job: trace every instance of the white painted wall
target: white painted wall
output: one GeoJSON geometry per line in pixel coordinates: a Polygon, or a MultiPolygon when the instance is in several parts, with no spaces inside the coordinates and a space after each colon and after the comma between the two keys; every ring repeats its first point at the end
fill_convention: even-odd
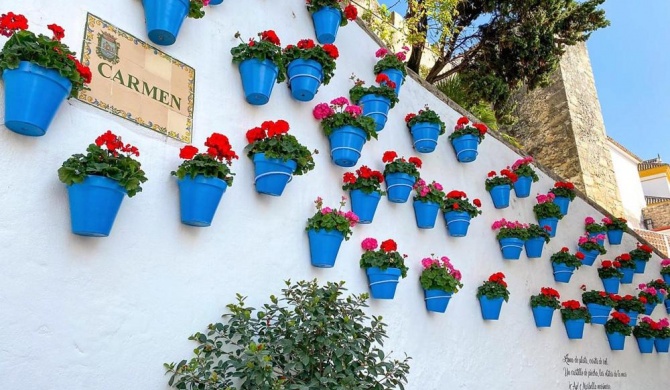
{"type": "Polygon", "coordinates": [[[626,219],[631,227],[640,228],[641,224],[641,215],[642,209],[646,207],[646,203],[642,186],[637,168],[639,161],[633,158],[619,147],[612,142],[608,142],[613,164],[616,180],[623,205],[626,219]]]}
{"type": "MultiPolygon", "coordinates": [[[[554,284],[548,257],[563,246],[574,248],[585,216],[602,217],[581,200],[575,201],[542,259],[503,262],[490,223],[502,217],[533,222],[533,198],[513,200],[511,208],[495,211],[483,186],[488,171],[509,165],[519,156],[489,136],[482,144],[478,161],[466,165],[457,163],[445,135],[435,153],[424,156],[423,178],[442,182],[449,189],[459,189],[483,200],[485,213],[474,221],[466,238],[450,239],[441,220],[433,231],[417,230],[411,204],[393,204],[382,200],[373,224],[356,228],[353,238],[342,246],[335,269],[323,270],[310,267],[305,222],[313,213],[312,201],[320,194],[331,205],[341,197],[340,180],[345,170],[330,164],[327,141],[310,112],[314,104],[347,94],[351,72],[371,81],[376,45],[356,24],[341,29],[337,42],[342,54],[334,81],[320,91],[312,105],[292,101],[285,85],[277,85],[269,105],[254,108],[244,103],[237,69],[231,65],[229,51],[236,30],[244,37],[274,27],[285,45],[314,34],[303,0],[248,0],[244,2],[226,1],[200,21],[187,20],[176,44],[164,50],[197,69],[195,143],[198,147],[213,130],[229,135],[238,153],[245,145],[244,132],[264,120],[285,118],[303,143],[319,149],[316,170],[293,181],[280,199],[256,195],[252,185],[252,162],[245,158],[235,163],[236,183],[225,195],[212,228],[200,229],[179,224],[177,187],[169,172],[179,164],[178,151],[181,144],[73,100],[64,105],[46,136],[33,140],[0,128],[0,164],[4,167],[0,184],[0,324],[0,389],[167,389],[162,363],[190,357],[194,346],[186,337],[219,319],[236,292],[249,296],[248,304],[257,306],[279,291],[285,279],[345,280],[351,292],[368,291],[364,271],[358,267],[360,241],[368,236],[397,239],[401,251],[409,255],[410,276],[401,282],[394,301],[372,301],[368,312],[385,316],[390,337],[385,347],[401,356],[404,351],[413,358],[408,390],[521,388],[568,389],[572,381],[606,383],[613,389],[655,388],[668,383],[667,356],[640,356],[632,338],[623,352],[611,353],[601,326],[587,326],[584,341],[569,341],[557,315],[551,329],[537,330],[527,300],[543,286],[557,287],[564,298],[580,298],[580,284],[601,288],[595,268],[579,270],[569,285],[554,284]],[[57,179],[56,170],[70,154],[80,152],[99,134],[110,128],[141,149],[141,161],[150,179],[139,196],[125,200],[109,239],[81,238],[70,233],[66,189],[57,179]],[[432,253],[449,256],[463,272],[465,287],[452,301],[445,316],[426,313],[419,283],[420,259],[432,253]],[[512,295],[498,322],[482,322],[474,292],[481,281],[497,270],[507,273],[512,295]],[[565,355],[608,358],[609,366],[569,366],[626,371],[628,378],[565,378],[565,355]]],[[[27,15],[33,29],[46,32],[46,25],[55,21],[66,28],[66,43],[79,49],[87,10],[140,37],[146,38],[140,1],[101,2],[63,1],[14,2],[12,10],[27,15]]],[[[405,156],[413,155],[403,117],[429,103],[452,127],[459,115],[409,79],[379,141],[366,144],[361,162],[381,170],[383,151],[393,149],[405,156]]],[[[635,240],[627,235],[622,246],[610,250],[612,256],[634,248],[635,240]]],[[[658,277],[657,258],[636,282],[658,277]]],[[[547,191],[553,183],[544,174],[532,193],[547,191]]],[[[634,293],[629,285],[622,292],[634,293]]]]}
{"type": "Polygon", "coordinates": [[[666,175],[664,173],[642,178],[641,181],[644,193],[646,196],[665,197],[670,197],[670,184],[666,175]]]}

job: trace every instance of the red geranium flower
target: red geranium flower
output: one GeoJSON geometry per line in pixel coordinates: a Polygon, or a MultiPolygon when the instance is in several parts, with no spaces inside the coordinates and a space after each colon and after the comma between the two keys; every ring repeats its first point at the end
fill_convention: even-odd
{"type": "Polygon", "coordinates": [[[332,44],[327,44],[323,45],[323,47],[324,50],[331,58],[336,59],[339,57],[339,52],[336,46],[332,44]]]}
{"type": "Polygon", "coordinates": [[[473,204],[477,207],[481,207],[481,203],[480,199],[477,198],[473,200],[473,204]]]}
{"type": "Polygon", "coordinates": [[[398,250],[397,249],[397,245],[395,241],[391,239],[387,240],[382,242],[380,247],[383,251],[388,253],[389,252],[398,250]]]}
{"type": "Polygon", "coordinates": [[[407,123],[412,119],[417,116],[415,115],[417,114],[412,113],[408,113],[410,114],[407,114],[405,118],[405,122],[407,123]]]}
{"type": "Polygon", "coordinates": [[[278,46],[280,45],[280,40],[276,34],[273,30],[268,30],[260,33],[260,35],[261,39],[272,43],[278,46]]]}
{"type": "Polygon", "coordinates": [[[343,12],[346,19],[352,21],[356,19],[357,17],[357,11],[356,7],[351,4],[350,4],[344,8],[343,12]]]}
{"type": "Polygon", "coordinates": [[[421,168],[422,164],[422,160],[417,157],[410,157],[408,161],[413,164],[418,168],[421,168]]]}
{"type": "Polygon", "coordinates": [[[454,203],[452,206],[453,211],[454,210],[458,210],[459,208],[460,207],[458,203],[454,203]]]}
{"type": "Polygon", "coordinates": [[[473,127],[477,129],[478,130],[480,134],[484,134],[487,132],[487,128],[484,124],[480,123],[475,123],[477,124],[473,124],[473,127]]]}
{"type": "Polygon", "coordinates": [[[394,151],[386,151],[383,155],[382,161],[385,163],[390,163],[394,161],[398,156],[396,152],[394,151]]]}
{"type": "Polygon", "coordinates": [[[64,33],[64,29],[61,27],[55,24],[51,24],[46,27],[53,32],[53,40],[61,41],[60,40],[65,37],[64,33]]]}
{"type": "Polygon", "coordinates": [[[352,184],[356,182],[356,177],[353,173],[349,172],[343,174],[343,182],[345,183],[352,184]]]}
{"type": "Polygon", "coordinates": [[[603,260],[602,263],[602,267],[604,268],[608,268],[612,267],[612,262],[608,260],[603,260]]]}
{"type": "Polygon", "coordinates": [[[315,44],[313,40],[311,39],[302,39],[304,40],[300,40],[297,44],[297,47],[300,49],[311,49],[315,47],[315,44]]]}
{"type": "Polygon", "coordinates": [[[582,260],[586,257],[585,256],[582,252],[577,252],[575,255],[577,259],[582,260]]]}
{"type": "Polygon", "coordinates": [[[191,145],[187,145],[180,149],[180,152],[179,157],[183,159],[187,159],[188,160],[193,158],[198,152],[198,148],[191,145]]]}
{"type": "Polygon", "coordinates": [[[457,122],[457,125],[461,126],[465,125],[469,123],[469,119],[467,117],[463,116],[464,117],[460,117],[457,122]]]}

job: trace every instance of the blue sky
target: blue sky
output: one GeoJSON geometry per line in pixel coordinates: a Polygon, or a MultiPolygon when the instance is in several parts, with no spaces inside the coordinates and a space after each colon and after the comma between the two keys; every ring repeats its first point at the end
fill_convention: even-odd
{"type": "MultiPolygon", "coordinates": [[[[607,0],[603,6],[611,23],[611,27],[595,32],[587,43],[607,133],[642,159],[654,158],[658,153],[666,161],[670,161],[670,25],[670,0],[647,0],[643,2],[626,0],[607,0]]],[[[380,0],[380,3],[394,6],[393,10],[403,15],[406,8],[406,0],[380,0]]]]}

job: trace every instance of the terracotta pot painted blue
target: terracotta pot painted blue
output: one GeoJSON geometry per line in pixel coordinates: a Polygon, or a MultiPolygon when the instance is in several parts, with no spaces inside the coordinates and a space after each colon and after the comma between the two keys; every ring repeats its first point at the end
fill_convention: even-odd
{"type": "Polygon", "coordinates": [[[281,196],[288,182],[291,181],[293,173],[297,167],[296,161],[292,160],[283,161],[281,159],[267,158],[264,153],[257,153],[253,155],[253,160],[255,167],[255,188],[258,193],[274,196],[281,196]]]}
{"type": "Polygon", "coordinates": [[[428,290],[424,289],[425,303],[427,311],[435,312],[444,313],[452,296],[452,293],[449,293],[443,290],[432,289],[428,290]]]}
{"type": "Polygon", "coordinates": [[[551,238],[555,237],[557,231],[558,219],[559,218],[554,217],[551,217],[547,218],[543,218],[538,220],[538,225],[544,228],[545,226],[549,226],[550,229],[546,229],[548,233],[551,238]]]}
{"type": "Polygon", "coordinates": [[[480,141],[478,136],[467,134],[460,137],[452,139],[451,143],[456,155],[457,160],[462,163],[469,163],[475,161],[478,154],[478,145],[480,141]]]}
{"type": "Polygon", "coordinates": [[[189,12],[190,4],[190,0],[141,0],[144,6],[146,25],[149,39],[156,44],[166,46],[171,45],[175,42],[182,24],[189,12]]]}
{"type": "Polygon", "coordinates": [[[667,353],[670,349],[670,338],[655,338],[654,341],[655,348],[657,353],[667,353]]]}
{"type": "Polygon", "coordinates": [[[670,274],[662,274],[662,277],[665,283],[670,285],[670,274]]]}
{"type": "Polygon", "coordinates": [[[598,250],[586,250],[580,247],[579,246],[578,252],[582,253],[584,255],[584,259],[582,260],[582,264],[586,266],[592,266],[600,253],[598,250]]]}
{"type": "Polygon", "coordinates": [[[657,305],[657,303],[646,303],[645,306],[645,315],[650,316],[653,312],[655,308],[657,305]]]}
{"type": "Polygon", "coordinates": [[[633,258],[636,267],[634,272],[637,274],[642,274],[645,272],[647,261],[640,259],[633,258]]]}
{"type": "Polygon", "coordinates": [[[640,353],[647,354],[649,354],[653,352],[654,346],[654,338],[646,338],[636,337],[637,342],[640,353]]]}
{"type": "Polygon", "coordinates": [[[312,100],[317,92],[323,80],[323,72],[322,65],[318,62],[314,60],[295,59],[289,63],[287,68],[288,84],[293,98],[299,101],[307,102],[312,100]]]}
{"type": "Polygon", "coordinates": [[[495,208],[497,209],[501,209],[509,207],[510,199],[511,186],[507,184],[503,185],[493,186],[490,191],[491,198],[495,208]]]}
{"type": "Polygon", "coordinates": [[[342,16],[340,10],[332,7],[324,7],[313,13],[312,18],[315,29],[315,33],[318,41],[322,44],[334,43],[336,38],[341,21],[342,16]]]}
{"type": "Polygon", "coordinates": [[[388,268],[385,270],[375,267],[366,269],[372,298],[377,299],[393,299],[399,279],[401,275],[401,270],[397,268],[388,268]]]}
{"type": "Polygon", "coordinates": [[[252,105],[262,105],[267,104],[277,79],[278,72],[278,68],[276,64],[269,60],[248,59],[243,61],[239,65],[239,70],[246,101],[252,105]]]}
{"type": "Polygon", "coordinates": [[[504,299],[502,297],[490,299],[485,296],[479,298],[482,317],[485,320],[498,320],[500,315],[502,304],[504,299]]]}
{"type": "Polygon", "coordinates": [[[437,145],[440,129],[440,124],[428,122],[418,122],[410,128],[414,149],[420,153],[430,153],[434,151],[437,145]]]}
{"type": "Polygon", "coordinates": [[[352,210],[359,218],[359,223],[364,224],[368,224],[372,222],[379,202],[381,198],[380,192],[374,191],[368,194],[360,190],[357,189],[350,191],[351,206],[352,210]]]}
{"type": "Polygon", "coordinates": [[[569,339],[583,339],[583,332],[585,323],[585,319],[572,319],[564,321],[564,325],[569,339]]]}
{"type": "Polygon", "coordinates": [[[613,294],[618,294],[620,282],[619,284],[620,279],[617,277],[613,277],[611,278],[601,279],[602,282],[604,287],[605,292],[613,294]]]}
{"type": "Polygon", "coordinates": [[[538,306],[532,308],[533,316],[535,321],[536,327],[550,327],[553,318],[554,308],[545,306],[538,306]]]}
{"type": "Polygon", "coordinates": [[[336,230],[329,230],[321,229],[317,230],[311,229],[308,232],[311,262],[312,266],[322,268],[331,268],[334,266],[339,249],[344,238],[344,235],[340,232],[336,230]]]}
{"type": "Polygon", "coordinates": [[[395,88],[395,92],[398,97],[402,84],[404,83],[405,77],[401,71],[397,69],[393,69],[389,68],[382,71],[379,73],[387,75],[391,81],[395,83],[396,87],[395,88]]]}
{"type": "Polygon", "coordinates": [[[457,211],[450,211],[444,213],[444,217],[448,232],[449,236],[454,237],[464,237],[467,235],[469,224],[470,226],[471,216],[467,212],[457,211]]]}
{"type": "Polygon", "coordinates": [[[536,237],[528,239],[524,243],[525,250],[527,258],[538,258],[542,257],[543,247],[545,243],[545,239],[542,237],[536,237]]]}
{"type": "Polygon", "coordinates": [[[333,130],[329,137],[331,152],[331,159],[335,165],[342,167],[351,167],[356,165],[361,155],[362,149],[366,141],[366,133],[359,128],[347,125],[333,130]]]}
{"type": "Polygon", "coordinates": [[[517,181],[515,182],[513,187],[517,198],[525,198],[529,197],[532,183],[533,181],[530,176],[519,176],[517,181]]]}
{"type": "Polygon", "coordinates": [[[436,203],[430,202],[424,202],[417,200],[413,201],[413,206],[415,213],[415,217],[418,228],[423,229],[430,229],[434,228],[438,213],[440,209],[440,205],[436,203]]]}
{"type": "Polygon", "coordinates": [[[562,263],[556,263],[552,262],[553,273],[555,281],[561,283],[569,283],[570,279],[574,272],[575,267],[567,266],[562,263]]]}
{"type": "MultiPolygon", "coordinates": [[[[605,232],[598,232],[596,233],[588,233],[588,237],[591,238],[595,238],[599,235],[601,235],[605,236],[605,232]]],[[[604,245],[604,238],[602,239],[597,239],[596,242],[600,245],[604,245]]]]}
{"type": "Polygon", "coordinates": [[[180,195],[180,212],[181,222],[187,225],[199,227],[205,227],[210,226],[221,199],[228,186],[224,180],[214,177],[206,177],[203,175],[198,175],[194,178],[187,176],[177,181],[180,195]]]}
{"type": "Polygon", "coordinates": [[[71,228],[73,233],[81,236],[106,237],[110,234],[113,224],[126,192],[125,188],[116,181],[106,177],[89,175],[82,182],[67,187],[68,193],[71,218],[71,228]]]}
{"type": "Polygon", "coordinates": [[[388,98],[374,94],[368,94],[363,96],[362,96],[358,103],[362,108],[362,115],[372,118],[374,120],[377,132],[382,131],[387,121],[391,103],[388,98]]]}
{"type": "Polygon", "coordinates": [[[387,186],[387,196],[389,200],[394,203],[405,203],[408,199],[413,186],[416,180],[416,178],[408,174],[402,173],[391,173],[384,176],[387,186]]]}
{"type": "Polygon", "coordinates": [[[569,198],[565,197],[561,197],[558,196],[554,199],[553,203],[559,206],[561,212],[564,216],[567,215],[569,208],[570,202],[571,202],[569,198]]]}
{"type": "Polygon", "coordinates": [[[518,260],[524,245],[524,240],[517,238],[512,237],[508,238],[502,238],[498,240],[502,253],[503,259],[510,260],[518,260]]]}
{"type": "Polygon", "coordinates": [[[633,281],[633,279],[635,272],[634,268],[621,268],[622,274],[623,272],[623,276],[621,279],[621,284],[631,284],[633,281]]]}
{"type": "Polygon", "coordinates": [[[623,313],[629,316],[630,320],[628,325],[633,326],[637,325],[637,318],[639,314],[639,313],[635,311],[631,311],[620,309],[619,308],[618,312],[623,313]]]}
{"type": "Polygon", "coordinates": [[[607,233],[607,238],[610,245],[620,245],[622,241],[623,236],[623,232],[624,233],[622,229],[616,229],[614,230],[608,230],[607,233]]]}
{"type": "Polygon", "coordinates": [[[622,334],[618,332],[613,332],[615,333],[606,333],[611,350],[623,350],[625,345],[625,336],[622,334]]]}
{"type": "Polygon", "coordinates": [[[592,303],[586,304],[586,306],[591,316],[591,323],[593,324],[604,325],[608,319],[611,311],[613,307],[592,303]]]}
{"type": "Polygon", "coordinates": [[[21,61],[17,69],[5,69],[2,74],[5,91],[5,126],[10,130],[21,135],[32,136],[41,136],[45,134],[61,104],[70,94],[72,86],[70,80],[60,75],[58,71],[50,69],[25,61],[21,61]]]}

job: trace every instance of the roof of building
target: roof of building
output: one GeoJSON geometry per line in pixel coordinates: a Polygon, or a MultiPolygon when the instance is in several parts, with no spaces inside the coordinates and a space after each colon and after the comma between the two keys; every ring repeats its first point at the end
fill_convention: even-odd
{"type": "Polygon", "coordinates": [[[607,140],[627,154],[638,162],[642,162],[642,159],[640,158],[631,151],[619,143],[611,137],[607,135],[607,140]]]}
{"type": "Polygon", "coordinates": [[[645,196],[646,204],[649,205],[666,202],[670,201],[670,198],[666,197],[649,196],[645,196]]]}
{"type": "Polygon", "coordinates": [[[642,171],[658,167],[666,167],[670,165],[667,163],[662,162],[660,156],[656,158],[643,161],[638,164],[638,171],[642,171]]]}

